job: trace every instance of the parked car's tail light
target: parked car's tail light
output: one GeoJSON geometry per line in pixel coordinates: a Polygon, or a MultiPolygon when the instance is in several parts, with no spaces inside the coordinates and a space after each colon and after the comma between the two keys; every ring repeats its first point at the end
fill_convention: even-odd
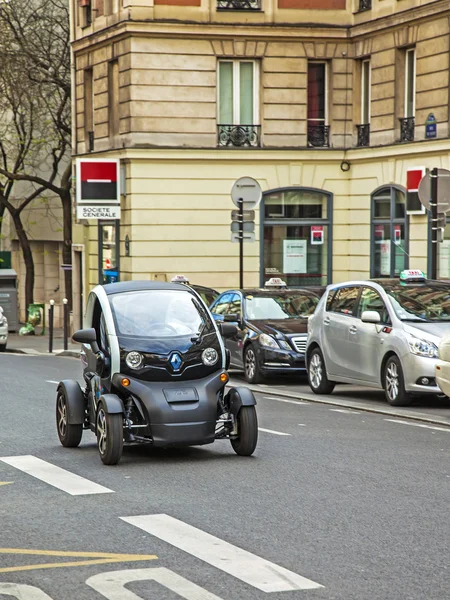
{"type": "Polygon", "coordinates": [[[143,357],[139,352],[133,351],[127,354],[125,358],[125,361],[128,367],[132,369],[137,369],[141,367],[143,361],[143,357]]]}
{"type": "Polygon", "coordinates": [[[207,366],[212,366],[217,363],[218,359],[218,355],[217,351],[213,348],[208,348],[203,351],[202,355],[202,359],[203,363],[207,366]]]}

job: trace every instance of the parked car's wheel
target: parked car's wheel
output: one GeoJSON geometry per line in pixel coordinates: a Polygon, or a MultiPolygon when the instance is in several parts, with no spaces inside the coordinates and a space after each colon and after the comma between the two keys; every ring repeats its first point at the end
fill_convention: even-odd
{"type": "Polygon", "coordinates": [[[1,346],[0,344],[0,352],[5,352],[6,350],[6,346],[7,348],[6,344],[2,344],[1,346]]]}
{"type": "Polygon", "coordinates": [[[244,359],[244,368],[245,378],[247,382],[255,384],[260,383],[264,380],[263,376],[261,375],[259,362],[254,349],[250,344],[245,350],[244,359]]]}
{"type": "Polygon", "coordinates": [[[411,402],[411,395],[405,391],[403,372],[400,361],[397,356],[393,355],[386,362],[384,373],[384,384],[385,396],[388,403],[393,406],[408,406],[411,402]]]}
{"type": "Polygon", "coordinates": [[[325,364],[321,350],[318,348],[314,348],[309,358],[308,371],[308,381],[311,388],[314,393],[317,394],[327,395],[332,393],[336,384],[329,380],[327,374],[325,364]]]}
{"type": "Polygon", "coordinates": [[[56,417],[57,431],[60,442],[65,447],[77,447],[81,441],[83,430],[83,424],[70,424],[68,421],[69,405],[65,390],[59,387],[57,394],[56,409],[56,417]]]}
{"type": "Polygon", "coordinates": [[[96,424],[97,438],[97,442],[98,448],[102,462],[106,465],[115,465],[120,461],[123,450],[123,417],[121,413],[113,414],[108,414],[102,402],[98,407],[96,424]]]}
{"type": "Polygon", "coordinates": [[[258,438],[258,426],[256,410],[254,406],[242,406],[237,415],[237,423],[238,437],[230,440],[235,453],[241,456],[248,456],[252,455],[256,447],[258,438]]]}

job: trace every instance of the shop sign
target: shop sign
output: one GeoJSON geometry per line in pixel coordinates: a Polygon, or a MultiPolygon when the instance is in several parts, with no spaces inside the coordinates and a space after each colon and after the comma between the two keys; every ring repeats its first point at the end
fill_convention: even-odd
{"type": "Polygon", "coordinates": [[[76,159],[76,193],[77,219],[120,219],[120,161],[117,159],[80,159],[76,159]]]}
{"type": "Polygon", "coordinates": [[[324,227],[322,226],[311,226],[311,244],[314,245],[320,245],[324,243],[324,227]]]}
{"type": "Polygon", "coordinates": [[[299,274],[307,272],[307,239],[295,240],[285,239],[283,242],[283,272],[287,274],[299,274]]]}

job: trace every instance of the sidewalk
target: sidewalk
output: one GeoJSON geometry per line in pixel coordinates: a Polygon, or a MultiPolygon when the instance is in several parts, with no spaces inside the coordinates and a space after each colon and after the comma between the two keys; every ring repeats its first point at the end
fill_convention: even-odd
{"type": "MultiPolygon", "coordinates": [[[[49,342],[48,329],[45,335],[40,335],[41,329],[37,328],[37,335],[25,336],[21,336],[16,333],[9,333],[6,352],[15,353],[37,355],[49,355],[49,342]]],[[[53,337],[53,350],[52,355],[59,356],[66,356],[79,358],[80,354],[80,345],[72,342],[70,337],[68,341],[68,350],[64,350],[63,329],[55,329],[53,337]]]]}

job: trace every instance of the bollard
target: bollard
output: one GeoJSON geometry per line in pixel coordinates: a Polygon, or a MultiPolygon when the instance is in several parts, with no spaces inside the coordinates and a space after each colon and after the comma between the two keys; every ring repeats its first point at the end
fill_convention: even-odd
{"type": "Polygon", "coordinates": [[[68,350],[68,330],[69,310],[68,301],[65,297],[63,300],[63,310],[64,308],[63,315],[63,328],[64,346],[64,350],[68,350]]]}
{"type": "Polygon", "coordinates": [[[49,303],[50,304],[49,311],[49,353],[53,353],[53,342],[54,320],[54,306],[55,302],[52,298],[49,303]]]}

